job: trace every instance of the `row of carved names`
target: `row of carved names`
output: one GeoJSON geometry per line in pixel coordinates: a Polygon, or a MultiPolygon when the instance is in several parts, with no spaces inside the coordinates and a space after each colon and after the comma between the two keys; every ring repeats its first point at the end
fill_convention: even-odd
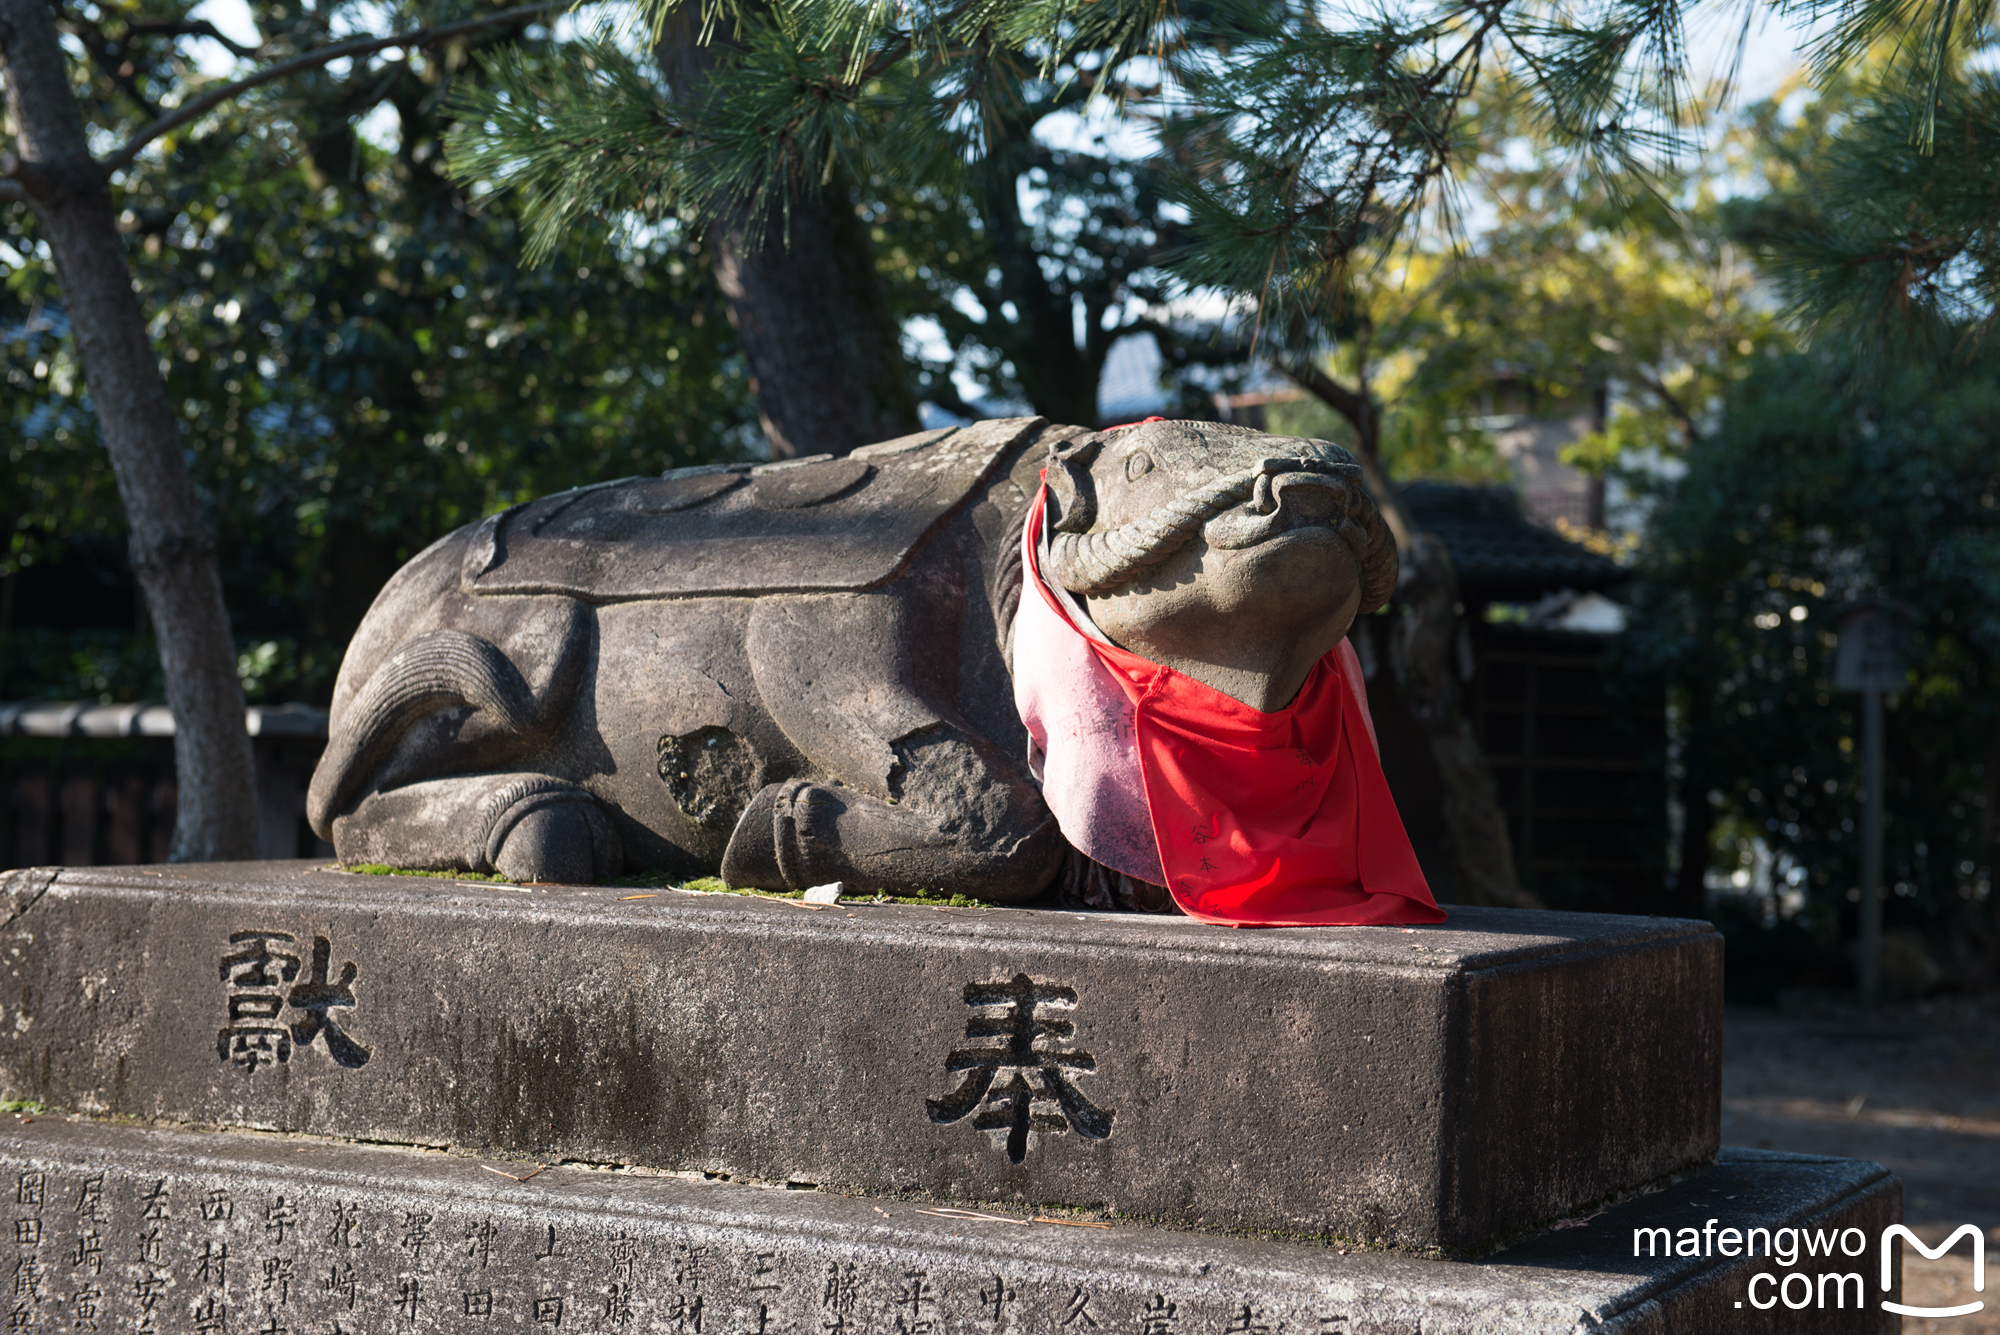
{"type": "Polygon", "coordinates": [[[253,1190],[165,1177],[142,1179],[11,1167],[14,1257],[5,1306],[9,1335],[128,1331],[143,1335],[358,1335],[499,1321],[516,1329],[667,1332],[671,1335],[986,1335],[1025,1332],[1066,1335],[1345,1335],[1351,1328],[1345,1311],[1281,1312],[1260,1298],[1147,1292],[1047,1273],[968,1272],[918,1263],[894,1264],[873,1252],[857,1262],[826,1247],[774,1240],[736,1244],[693,1231],[525,1221],[304,1189],[253,1190]]]}

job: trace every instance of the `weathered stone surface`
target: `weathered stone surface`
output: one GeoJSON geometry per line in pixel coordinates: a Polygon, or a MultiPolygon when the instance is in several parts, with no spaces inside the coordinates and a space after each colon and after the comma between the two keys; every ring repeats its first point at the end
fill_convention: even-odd
{"type": "Polygon", "coordinates": [[[467,550],[461,575],[469,586],[483,594],[560,594],[595,603],[680,597],[863,589],[887,581],[908,560],[913,549],[983,481],[1005,453],[1033,435],[1028,418],[923,433],[906,449],[856,458],[794,459],[772,464],[697,467],[654,478],[630,478],[544,497],[482,520],[467,550]]]}
{"type": "Polygon", "coordinates": [[[1012,707],[1004,649],[1019,583],[1018,520],[1034,491],[1045,444],[1080,433],[1027,418],[930,433],[845,460],[803,460],[610,483],[536,501],[441,538],[389,581],[349,645],[331,704],[329,741],[308,794],[308,816],[346,863],[501,872],[517,880],[600,880],[632,867],[702,875],[726,866],[739,884],[777,886],[847,880],[893,888],[949,883],[991,901],[1020,901],[1048,885],[1065,852],[1059,832],[1025,767],[1026,735],[1012,707]]]}
{"type": "Polygon", "coordinates": [[[1028,902],[1078,865],[1031,774],[1009,673],[1023,573],[1021,533],[1045,468],[1057,503],[1047,569],[1089,602],[1115,641],[1267,713],[1285,709],[1357,615],[1381,605],[1394,581],[1396,549],[1341,447],[1212,423],[1151,423],[1116,436],[1025,417],[921,434],[831,458],[683,470],[659,479],[624,479],[536,500],[440,538],[390,579],[349,644],[331,702],[329,740],[308,794],[308,820],[346,863],[501,872],[516,880],[598,880],[629,867],[724,875],[733,885],[798,888],[838,880],[893,890],[943,885],[994,902],[1028,902]]]}
{"type": "Polygon", "coordinates": [[[1880,1310],[1878,1236],[1900,1213],[1900,1187],[1879,1166],[1842,1160],[1728,1156],[1688,1181],[1472,1265],[1129,1227],[1099,1229],[948,1218],[911,1205],[557,1166],[540,1171],[421,1152],[249,1135],[200,1135],[38,1119],[0,1129],[0,1181],[8,1208],[11,1329],[23,1332],[201,1332],[582,1331],[733,1335],[1410,1335],[1416,1332],[1891,1332],[1897,1319],[1880,1310]],[[1862,1255],[1804,1258],[1788,1270],[1770,1257],[1632,1256],[1636,1229],[1700,1227],[1710,1220],[1741,1229],[1860,1230],[1862,1255]],[[1813,1296],[1811,1305],[1790,1311],[1760,1271],[1813,1296]],[[1838,1291],[1815,1280],[1822,1271],[1852,1276],[1838,1291]]]}
{"type": "Polygon", "coordinates": [[[19,874],[21,912],[0,931],[0,1092],[91,1112],[512,1151],[947,1200],[1073,1205],[1173,1223],[1318,1234],[1466,1255],[1560,1214],[1702,1162],[1718,1148],[1721,944],[1705,922],[1458,908],[1440,927],[1221,931],[1182,918],[796,903],[583,886],[526,888],[352,875],[299,863],[84,869],[19,874]]]}

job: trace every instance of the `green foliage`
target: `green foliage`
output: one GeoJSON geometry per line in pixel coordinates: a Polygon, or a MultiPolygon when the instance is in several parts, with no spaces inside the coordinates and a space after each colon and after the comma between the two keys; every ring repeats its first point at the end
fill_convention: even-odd
{"type": "Polygon", "coordinates": [[[33,627],[11,630],[4,643],[4,660],[0,660],[0,698],[98,701],[104,703],[165,699],[165,687],[156,644],[151,636],[130,631],[99,630],[65,631],[33,627]]]}
{"type": "MultiPolygon", "coordinates": [[[[782,226],[785,201],[829,181],[854,182],[904,292],[949,330],[959,371],[976,362],[990,383],[1067,418],[1083,400],[1046,357],[1073,344],[1049,326],[1085,305],[1084,366],[1100,365],[1100,309],[1176,288],[1215,291],[1255,309],[1252,336],[1291,360],[1342,347],[1368,397],[1367,363],[1424,344],[1426,366],[1402,388],[1429,398],[1493,380],[1492,338],[1464,335],[1482,322],[1503,340],[1543,404],[1623,379],[1654,422],[1590,443],[1602,460],[1667,419],[1690,441],[1750,353],[1770,342],[1770,314],[1746,300],[1740,265],[1711,227],[1688,228],[1663,201],[1689,195],[1675,163],[1700,102],[1689,85],[1680,6],[1423,3],[1339,17],[1307,5],[1219,0],[1187,11],[1124,0],[960,0],[955,4],[835,6],[816,0],[702,7],[700,28],[715,45],[697,56],[687,47],[690,19],[664,0],[642,0],[633,11],[682,71],[677,89],[608,38],[490,64],[490,81],[462,92],[450,155],[461,177],[520,191],[541,254],[575,221],[607,211],[676,219],[697,232],[724,219],[782,226]],[[1105,171],[1065,180],[1026,161],[1040,115],[1084,95],[1157,139],[1158,151],[1104,191],[1105,171]],[[1050,246],[1070,205],[1107,220],[1106,194],[1128,202],[1125,240],[1069,250],[1120,256],[1102,285],[1050,246]],[[1462,253],[1456,201],[1475,174],[1493,183],[1507,221],[1467,265],[1439,265],[1445,250],[1462,253]],[[1384,272],[1448,314],[1395,330],[1376,308],[1384,272]],[[1052,192],[1063,207],[1029,228],[1013,201],[1023,184],[1052,192]],[[1532,170],[1506,165],[1523,143],[1535,148],[1532,170]],[[1019,262],[1021,232],[1034,231],[1029,265],[1019,262]],[[1535,269],[1551,254],[1562,260],[1549,282],[1535,269]],[[894,233],[914,219],[921,234],[905,245],[894,233]]],[[[1840,33],[1881,32],[1912,19],[1877,0],[1842,0],[1840,33]]],[[[1410,437],[1426,468],[1456,466],[1436,442],[1467,431],[1425,429],[1410,437]]],[[[955,407],[942,365],[924,368],[933,400],[955,407]]],[[[1929,39],[1940,52],[1954,39],[1933,13],[1929,39]]],[[[1161,330],[1172,361],[1187,360],[1186,341],[1161,330]]],[[[1840,37],[1829,69],[1854,57],[1840,37]]]]}
{"type": "Polygon", "coordinates": [[[1497,368],[1525,391],[1535,411],[1553,416],[1590,413],[1592,392],[1619,387],[1602,438],[1583,445],[1582,456],[1603,465],[1628,452],[1682,449],[1711,425],[1725,393],[1765,351],[1792,346],[1745,254],[1723,224],[1716,197],[1722,171],[1713,166],[1672,179],[1683,207],[1669,211],[1654,200],[1626,201],[1603,182],[1560,177],[1561,146],[1521,135],[1517,113],[1481,117],[1481,171],[1503,221],[1457,254],[1435,253],[1411,264],[1412,277],[1422,281],[1395,341],[1428,349],[1409,384],[1414,393],[1461,402],[1488,392],[1497,368]]]}
{"type": "Polygon", "coordinates": [[[1831,12],[1836,19],[1814,43],[1813,67],[1822,82],[1835,80],[1848,70],[1870,62],[1885,47],[1892,51],[1887,64],[1895,82],[1903,87],[1904,142],[1929,157],[1936,149],[1940,106],[1967,50],[1975,50],[1992,41],[1994,13],[1990,0],[1915,0],[1809,0],[1790,6],[1818,16],[1831,12]]]}
{"type": "Polygon", "coordinates": [[[109,471],[81,466],[99,456],[94,419],[85,403],[60,306],[52,307],[26,278],[27,263],[14,248],[20,237],[7,235],[4,213],[0,218],[0,305],[0,443],[8,484],[0,493],[0,578],[60,556],[68,542],[79,537],[114,538],[123,532],[109,471]]]}
{"type": "MultiPolygon", "coordinates": [[[[1130,0],[959,0],[955,3],[838,5],[819,0],[782,0],[764,5],[703,7],[703,30],[731,38],[698,92],[669,97],[657,79],[604,38],[573,44],[532,60],[502,57],[489,64],[489,82],[458,94],[464,123],[449,144],[459,174],[523,192],[540,253],[571,223],[605,209],[638,209],[701,229],[728,217],[761,225],[781,200],[834,177],[954,193],[950,164],[976,164],[1006,138],[995,131],[1025,79],[1079,88],[1159,127],[1167,194],[1188,218],[1170,267],[1182,283],[1248,298],[1271,323],[1333,317],[1354,256],[1394,238],[1408,217],[1447,200],[1438,187],[1465,162],[1464,116],[1474,95],[1510,101],[1566,159],[1601,174],[1655,168],[1678,146],[1691,105],[1680,7],[1600,0],[1581,6],[1434,4],[1383,8],[1340,28],[1312,6],[1223,0],[1187,11],[1130,0]],[[1141,84],[1132,67],[1141,53],[1158,79],[1141,84]]],[[[671,3],[643,0],[635,13],[656,38],[670,33],[671,3]]]]}
{"type": "MultiPolygon", "coordinates": [[[[521,193],[534,228],[530,254],[546,257],[575,222],[607,211],[642,210],[652,218],[676,217],[700,232],[721,219],[746,219],[752,245],[791,197],[839,172],[851,180],[888,176],[913,188],[934,184],[946,164],[980,135],[977,116],[961,116],[927,84],[970,42],[1008,67],[1010,54],[988,23],[996,6],[976,1],[949,8],[857,7],[812,3],[736,9],[710,16],[725,25],[730,56],[702,74],[699,94],[672,98],[657,71],[642,66],[607,32],[531,58],[505,52],[487,63],[487,83],[462,88],[451,108],[461,123],[447,141],[454,171],[463,178],[505,184],[521,193]]],[[[656,37],[665,30],[672,5],[639,6],[656,37]]]]}
{"type": "Polygon", "coordinates": [[[941,337],[945,348],[915,367],[922,397],[969,416],[953,377],[969,377],[988,393],[1069,422],[1095,419],[1098,376],[1111,345],[1130,332],[1154,333],[1172,365],[1240,359],[1145,318],[1169,295],[1154,264],[1173,223],[1156,167],[1087,143],[1083,118],[1138,94],[1121,69],[1125,9],[1096,3],[1070,37],[1109,40],[1075,64],[1006,38],[1036,13],[1061,14],[1061,7],[974,7],[898,14],[807,6],[715,15],[729,43],[705,52],[686,49],[686,35],[671,36],[663,59],[683,80],[677,92],[655,68],[603,33],[554,52],[503,52],[487,59],[488,82],[465,86],[452,105],[461,122],[447,138],[452,171],[481,188],[512,190],[530,223],[530,258],[542,257],[577,220],[609,215],[638,230],[668,218],[694,236],[725,220],[750,246],[779,229],[797,192],[831,186],[861,211],[894,312],[941,337]]]}
{"type": "Polygon", "coordinates": [[[686,133],[656,85],[615,42],[602,35],[583,41],[569,59],[550,60],[540,51],[512,47],[485,57],[486,84],[458,86],[450,111],[460,120],[446,136],[454,171],[467,178],[508,179],[519,191],[528,228],[527,261],[544,263],[576,226],[601,215],[652,206],[655,213],[670,208],[677,195],[670,158],[660,150],[684,139],[686,133]]]}
{"type": "MultiPolygon", "coordinates": [[[[1182,73],[1190,108],[1166,127],[1169,150],[1202,169],[1176,178],[1176,196],[1190,214],[1190,245],[1177,257],[1176,272],[1190,285],[1255,296],[1261,316],[1280,326],[1330,311],[1347,281],[1353,253],[1397,227],[1426,197],[1458,145],[1454,117],[1479,61],[1474,54],[1465,68],[1439,64],[1434,51],[1463,25],[1463,15],[1398,27],[1386,15],[1379,30],[1333,31],[1306,22],[1288,6],[1235,6],[1224,9],[1227,59],[1188,62],[1182,73]]],[[[1476,51],[1485,36],[1460,34],[1459,39],[1476,51]]]]}
{"type": "MultiPolygon", "coordinates": [[[[479,73],[463,46],[270,85],[164,142],[123,177],[117,200],[198,489],[218,534],[227,594],[253,687],[298,698],[326,697],[347,636],[389,574],[441,534],[493,510],[566,487],[752,453],[760,443],[748,384],[705,260],[670,231],[611,242],[601,226],[579,230],[546,267],[521,268],[522,225],[506,201],[474,202],[441,175],[442,106],[455,82],[479,73]],[[372,140],[354,127],[372,113],[372,140]]],[[[60,319],[60,293],[28,213],[0,210],[0,311],[8,464],[28,485],[0,492],[9,566],[54,559],[66,541],[122,546],[123,523],[60,319]]],[[[86,6],[75,22],[115,31],[139,73],[122,82],[100,71],[87,104],[101,131],[128,132],[162,98],[196,88],[173,37],[136,37],[114,13],[86,6]]],[[[412,22],[403,11],[300,10],[276,0],[250,9],[273,43],[309,41],[331,23],[412,22]]],[[[76,694],[159,695],[153,672],[142,669],[113,681],[83,672],[76,694]]],[[[105,662],[104,647],[77,641],[71,651],[105,662]]],[[[28,667],[17,636],[7,676],[28,667]]],[[[38,669],[23,686],[37,694],[50,685],[38,669]]],[[[46,663],[63,648],[27,646],[46,663]]]]}
{"type": "Polygon", "coordinates": [[[1720,431],[1694,445],[1652,533],[1625,640],[1632,666],[1663,674],[1677,685],[1689,801],[1709,803],[1724,845],[1757,837],[1800,869],[1809,922],[1830,939],[1859,879],[1859,697],[1837,693],[1832,682],[1838,605],[1864,594],[1884,593],[1917,609],[1909,684],[1888,710],[1887,872],[1891,919],[1993,932],[1993,810],[2000,786],[2000,386],[1990,359],[1971,369],[1926,368],[1867,378],[1841,357],[1803,354],[1767,359],[1732,397],[1720,431]]]}
{"type": "Polygon", "coordinates": [[[1633,207],[1600,182],[1561,176],[1562,151],[1505,100],[1467,122],[1468,142],[1499,221],[1460,242],[1432,233],[1394,257],[1347,275],[1336,321],[1305,321],[1270,331],[1282,363],[1312,356],[1324,371],[1379,400],[1379,446],[1390,475],[1497,484],[1513,480],[1493,437],[1532,418],[1606,419],[1571,449],[1571,459],[1602,475],[1675,455],[1714,423],[1725,392],[1764,351],[1792,346],[1755,273],[1719,217],[1714,176],[1689,176],[1676,186],[1687,208],[1633,207]]]}
{"type": "MultiPolygon", "coordinates": [[[[1499,453],[1490,434],[1449,415],[1446,406],[1434,400],[1400,398],[1388,407],[1380,443],[1383,466],[1398,481],[1432,480],[1479,486],[1508,485],[1514,480],[1511,467],[1499,453]]],[[[1348,423],[1330,408],[1314,399],[1302,398],[1270,404],[1266,409],[1265,428],[1275,433],[1329,440],[1352,448],[1353,432],[1348,423]]]]}
{"type": "Polygon", "coordinates": [[[899,316],[933,323],[951,354],[919,368],[924,395],[944,407],[968,413],[949,377],[963,370],[998,398],[1027,402],[1054,421],[1093,422],[1104,360],[1117,340],[1138,331],[1154,335],[1171,365],[1239,359],[1236,349],[1215,348],[1147,316],[1169,295],[1154,265],[1171,223],[1156,164],[1126,160],[1082,136],[1054,143],[1043,131],[1089,111],[1091,93],[1083,81],[1049,81],[1018,65],[983,121],[985,151],[913,185],[901,177],[881,172],[863,182],[879,270],[899,316]]]}
{"type": "Polygon", "coordinates": [[[1560,453],[1560,460],[1596,477],[1604,477],[1622,463],[1638,458],[1665,458],[1682,445],[1675,423],[1664,414],[1634,411],[1617,414],[1602,430],[1587,432],[1560,453]]]}
{"type": "Polygon", "coordinates": [[[1964,355],[1989,332],[2000,310],[2000,162],[2000,78],[1983,72],[1945,77],[1932,91],[1937,154],[1921,155],[1909,150],[1912,88],[1892,81],[1864,89],[1844,89],[1820,115],[1837,114],[1837,128],[1793,146],[1779,189],[1742,222],[1747,235],[1762,242],[1799,325],[1817,339],[1853,349],[1879,348],[1910,362],[1964,355]]]}

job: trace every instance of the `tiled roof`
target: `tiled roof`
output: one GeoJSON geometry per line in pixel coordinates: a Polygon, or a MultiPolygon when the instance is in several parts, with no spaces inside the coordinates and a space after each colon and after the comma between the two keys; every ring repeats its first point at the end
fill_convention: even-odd
{"type": "Polygon", "coordinates": [[[1524,518],[1512,490],[1419,481],[1403,488],[1403,499],[1417,523],[1444,543],[1454,562],[1465,601],[1532,601],[1559,590],[1604,591],[1623,581],[1630,572],[1613,561],[1524,518]]]}

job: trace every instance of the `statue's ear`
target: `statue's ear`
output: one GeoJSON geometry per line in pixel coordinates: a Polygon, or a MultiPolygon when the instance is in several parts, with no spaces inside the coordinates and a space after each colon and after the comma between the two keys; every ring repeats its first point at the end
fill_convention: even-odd
{"type": "Polygon", "coordinates": [[[1102,448],[1102,435],[1092,434],[1052,444],[1045,470],[1046,484],[1055,503],[1055,531],[1069,533],[1087,533],[1095,520],[1096,502],[1090,466],[1102,448]]]}

